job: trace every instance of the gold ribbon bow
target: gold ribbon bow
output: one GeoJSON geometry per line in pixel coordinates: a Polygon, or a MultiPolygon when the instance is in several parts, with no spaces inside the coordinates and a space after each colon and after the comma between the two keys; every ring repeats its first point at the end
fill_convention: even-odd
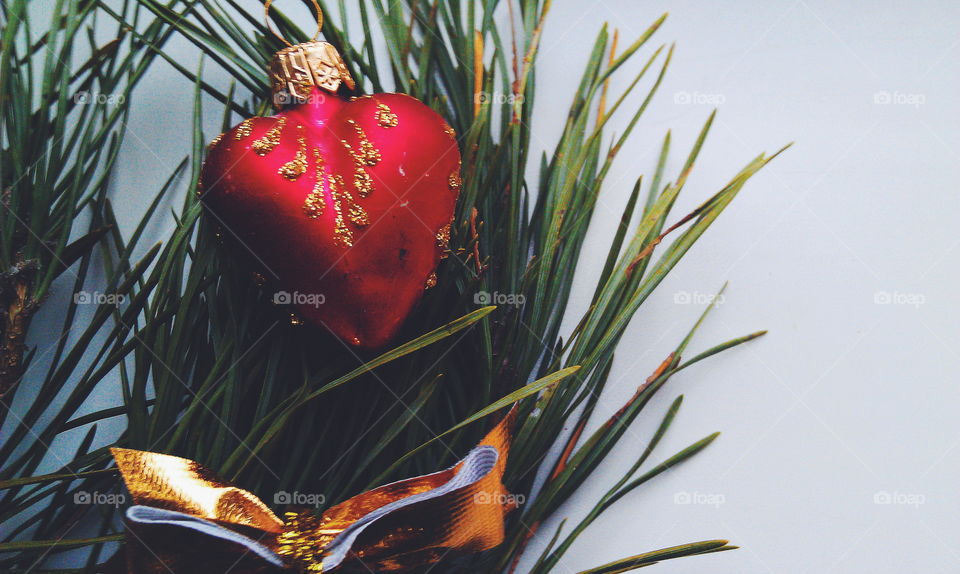
{"type": "Polygon", "coordinates": [[[310,510],[288,511],[282,521],[255,495],[221,480],[195,461],[156,453],[116,448],[111,450],[135,504],[127,512],[126,571],[130,574],[206,574],[228,570],[234,574],[341,571],[403,572],[437,562],[449,553],[473,553],[492,548],[504,541],[504,516],[516,506],[502,482],[510,441],[513,412],[494,428],[459,464],[442,471],[381,486],[336,505],[318,517],[310,510]]]}

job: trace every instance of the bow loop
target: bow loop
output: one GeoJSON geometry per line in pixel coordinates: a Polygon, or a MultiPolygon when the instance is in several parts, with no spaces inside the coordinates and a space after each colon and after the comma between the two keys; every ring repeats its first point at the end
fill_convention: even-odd
{"type": "Polygon", "coordinates": [[[128,511],[127,571],[131,574],[162,572],[181,574],[208,574],[217,564],[226,564],[237,574],[261,574],[287,572],[327,572],[357,568],[400,573],[438,562],[447,555],[480,552],[503,542],[505,517],[514,507],[502,481],[515,411],[511,411],[464,459],[446,470],[384,485],[336,505],[318,517],[310,510],[286,513],[282,521],[256,495],[225,482],[194,461],[168,455],[118,448],[112,451],[135,504],[128,511]]]}

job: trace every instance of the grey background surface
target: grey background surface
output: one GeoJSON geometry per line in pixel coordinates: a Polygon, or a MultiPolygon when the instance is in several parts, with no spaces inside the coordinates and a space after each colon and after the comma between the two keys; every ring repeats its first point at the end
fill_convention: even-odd
{"type": "MultiPolygon", "coordinates": [[[[678,42],[673,65],[660,92],[610,176],[591,231],[575,293],[575,309],[584,309],[633,179],[652,170],[660,140],[672,128],[677,159],[686,152],[713,106],[720,110],[715,126],[676,213],[695,207],[755,155],[795,140],[795,146],[761,173],[646,304],[627,333],[599,412],[612,414],[679,339],[723,281],[731,281],[724,299],[693,345],[694,352],[751,330],[770,329],[768,337],[684,372],[654,402],[606,466],[560,514],[578,519],[632,463],[662,412],[678,393],[686,399],[678,420],[654,457],[664,457],[717,429],[724,435],[702,455],[629,496],[585,533],[556,571],[569,573],[642,551],[700,539],[728,538],[742,550],[658,565],[657,572],[767,573],[960,572],[960,416],[960,332],[957,293],[960,219],[958,30],[960,5],[952,2],[703,2],[611,0],[584,2],[556,0],[546,31],[539,66],[535,146],[550,147],[556,140],[589,45],[604,21],[619,29],[624,46],[665,10],[671,14],[658,39],[678,42]]],[[[160,62],[136,93],[116,188],[116,205],[129,231],[155,190],[189,149],[190,86],[170,67],[160,62]]],[[[189,68],[197,61],[197,51],[182,41],[171,46],[189,68]]],[[[214,135],[217,104],[209,102],[210,134],[214,135]]],[[[162,240],[170,228],[158,224],[149,231],[162,240]]],[[[622,131],[624,117],[613,119],[613,131],[622,131]]],[[[542,535],[531,546],[536,552],[546,541],[542,535]]]]}

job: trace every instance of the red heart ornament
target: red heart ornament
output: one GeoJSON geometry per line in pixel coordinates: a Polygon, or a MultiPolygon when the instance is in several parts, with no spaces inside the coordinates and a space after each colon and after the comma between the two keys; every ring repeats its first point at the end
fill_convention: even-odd
{"type": "Polygon", "coordinates": [[[204,204],[225,229],[225,236],[234,236],[275,279],[282,290],[274,300],[293,304],[301,318],[328,329],[343,340],[364,348],[380,348],[393,338],[426,289],[436,284],[435,268],[445,253],[460,183],[460,156],[454,132],[438,114],[416,99],[402,94],[379,94],[348,99],[313,88],[308,98],[274,116],[247,119],[212,143],[201,177],[204,204]]]}

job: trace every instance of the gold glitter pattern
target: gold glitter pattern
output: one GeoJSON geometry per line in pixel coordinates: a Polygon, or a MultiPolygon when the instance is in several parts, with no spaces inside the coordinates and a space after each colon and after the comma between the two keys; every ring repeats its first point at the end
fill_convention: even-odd
{"type": "Polygon", "coordinates": [[[351,222],[360,227],[369,225],[369,217],[364,208],[354,201],[353,197],[348,191],[344,190],[344,196],[348,201],[348,217],[351,222]]]}
{"type": "MultiPolygon", "coordinates": [[[[354,171],[353,184],[359,198],[363,199],[368,197],[374,189],[374,183],[372,177],[366,168],[376,165],[382,158],[381,154],[368,138],[362,127],[353,120],[346,120],[356,131],[358,141],[356,147],[345,139],[341,140],[342,144],[354,160],[356,166],[354,171]]],[[[378,119],[381,112],[378,110],[378,119]]],[[[387,107],[387,112],[391,113],[387,107]]]]}
{"type": "Polygon", "coordinates": [[[333,539],[334,535],[324,533],[319,527],[320,520],[307,510],[301,512],[287,512],[284,516],[285,522],[282,533],[278,537],[277,553],[298,566],[301,572],[312,573],[322,573],[323,548],[333,539]]]}
{"type": "Polygon", "coordinates": [[[379,126],[385,128],[390,128],[395,127],[399,124],[398,116],[392,112],[390,108],[386,104],[378,103],[376,114],[375,113],[376,120],[379,126]]]}
{"type": "Polygon", "coordinates": [[[369,173],[364,169],[362,165],[358,165],[356,168],[354,178],[354,186],[360,198],[367,198],[373,189],[373,180],[369,173]]]}
{"type": "Polygon", "coordinates": [[[448,186],[451,191],[457,193],[459,192],[462,186],[462,181],[458,170],[450,174],[448,180],[448,186]]]}
{"type": "Polygon", "coordinates": [[[329,183],[333,199],[335,214],[334,238],[336,242],[345,247],[352,247],[354,238],[353,232],[346,224],[343,215],[343,211],[342,198],[337,187],[337,176],[329,176],[329,183]]]}
{"type": "Polygon", "coordinates": [[[455,140],[457,136],[456,131],[448,124],[444,123],[443,130],[450,138],[455,140]]]}
{"type": "Polygon", "coordinates": [[[306,146],[305,136],[303,134],[303,126],[299,126],[300,135],[298,138],[298,149],[294,158],[279,168],[278,173],[286,179],[292,181],[297,179],[306,172],[307,167],[306,146]]]}
{"type": "Polygon", "coordinates": [[[272,151],[280,142],[280,138],[282,131],[286,124],[287,118],[282,116],[277,122],[276,125],[269,130],[260,138],[254,141],[252,148],[254,152],[261,156],[263,156],[272,151]]]}
{"type": "Polygon", "coordinates": [[[346,121],[355,129],[359,142],[359,149],[356,149],[348,142],[345,139],[341,141],[344,146],[351,154],[357,162],[367,166],[375,166],[381,159],[381,154],[370,141],[362,127],[354,120],[350,119],[346,121]]]}
{"type": "MultiPolygon", "coordinates": [[[[363,227],[369,225],[370,220],[367,212],[356,200],[354,196],[347,187],[343,177],[336,174],[327,174],[324,160],[319,149],[314,147],[314,156],[316,164],[316,179],[313,189],[304,200],[303,209],[307,217],[314,219],[319,218],[326,210],[327,201],[324,192],[324,182],[329,190],[334,212],[334,238],[336,243],[344,247],[350,247],[354,245],[355,233],[353,227],[363,227]]],[[[366,186],[362,186],[358,181],[360,176],[358,167],[358,173],[354,182],[357,188],[357,196],[366,197],[372,187],[372,181],[366,186]]],[[[363,176],[370,177],[364,171],[363,176]]]]}
{"type": "Polygon", "coordinates": [[[252,132],[253,118],[248,118],[239,124],[235,131],[234,138],[238,141],[249,136],[252,132]]]}
{"type": "Polygon", "coordinates": [[[352,247],[354,243],[354,232],[346,223],[349,221],[359,228],[369,224],[369,217],[363,207],[356,203],[351,193],[347,190],[342,176],[336,175],[329,175],[328,182],[335,211],[334,238],[337,243],[344,247],[352,247]]]}
{"type": "Polygon", "coordinates": [[[306,198],[304,202],[303,209],[307,217],[315,219],[322,215],[326,206],[326,201],[323,192],[323,186],[326,171],[324,161],[319,149],[315,147],[314,155],[316,166],[316,171],[315,184],[312,191],[306,198]]]}
{"type": "Polygon", "coordinates": [[[449,254],[449,245],[451,234],[452,221],[439,229],[436,235],[437,245],[441,251],[441,258],[447,258],[449,254]]]}
{"type": "Polygon", "coordinates": [[[208,149],[211,149],[221,142],[222,139],[224,134],[221,133],[212,140],[208,145],[208,149]]]}
{"type": "Polygon", "coordinates": [[[438,279],[436,272],[431,272],[427,279],[425,283],[425,289],[431,289],[437,285],[438,279]]]}

